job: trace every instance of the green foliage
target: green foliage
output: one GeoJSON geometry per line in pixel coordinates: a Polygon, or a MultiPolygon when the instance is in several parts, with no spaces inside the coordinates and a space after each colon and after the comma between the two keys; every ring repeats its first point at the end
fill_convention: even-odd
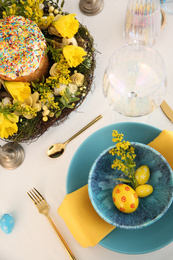
{"type": "MultiPolygon", "coordinates": [[[[50,55],[55,62],[58,62],[59,61],[62,50],[63,49],[57,49],[53,48],[53,46],[48,44],[46,50],[46,54],[50,54],[50,55]]],[[[47,39],[46,39],[49,44],[49,42],[52,43],[53,41],[54,40],[47,39]]]]}

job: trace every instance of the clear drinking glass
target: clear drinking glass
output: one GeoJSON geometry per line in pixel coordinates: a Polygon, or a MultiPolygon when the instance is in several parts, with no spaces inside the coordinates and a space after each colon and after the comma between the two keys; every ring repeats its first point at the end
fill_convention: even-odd
{"type": "Polygon", "coordinates": [[[166,89],[166,68],[165,63],[163,59],[159,53],[149,47],[143,46],[124,46],[115,52],[110,59],[104,75],[103,82],[103,92],[109,105],[111,106],[113,110],[124,116],[129,117],[138,117],[146,115],[150,113],[160,106],[164,98],[166,89]]]}
{"type": "Polygon", "coordinates": [[[124,37],[126,44],[130,45],[135,44],[140,45],[138,44],[144,45],[153,46],[157,38],[160,34],[161,28],[161,17],[160,4],[160,0],[128,0],[127,8],[124,26],[124,37]]]}

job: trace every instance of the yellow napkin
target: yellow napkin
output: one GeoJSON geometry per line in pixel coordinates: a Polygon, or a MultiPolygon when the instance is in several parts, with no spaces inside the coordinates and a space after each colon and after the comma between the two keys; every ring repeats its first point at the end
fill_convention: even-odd
{"type": "Polygon", "coordinates": [[[158,137],[157,137],[151,142],[148,145],[152,147],[159,152],[160,152],[170,165],[173,170],[173,131],[165,130],[163,130],[158,137]]]}
{"type": "Polygon", "coordinates": [[[116,227],[113,226],[104,221],[96,212],[93,207],[90,201],[88,193],[88,185],[86,185],[81,188],[71,193],[66,195],[64,200],[58,210],[59,215],[63,218],[67,226],[71,232],[74,237],[82,247],[94,246],[116,227]]]}
{"type": "MultiPolygon", "coordinates": [[[[63,218],[67,226],[71,232],[74,237],[82,247],[94,246],[98,243],[108,234],[116,228],[104,221],[96,212],[93,207],[90,201],[88,193],[88,185],[85,186],[71,193],[66,195],[64,200],[58,210],[59,215],[63,218]]],[[[168,162],[173,169],[173,131],[163,130],[158,137],[153,140],[149,145],[158,151],[166,158],[168,162]]]]}

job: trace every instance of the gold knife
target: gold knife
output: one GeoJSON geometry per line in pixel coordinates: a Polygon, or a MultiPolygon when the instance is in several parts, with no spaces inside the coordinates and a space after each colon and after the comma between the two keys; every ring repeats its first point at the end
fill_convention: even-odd
{"type": "Polygon", "coordinates": [[[173,111],[170,107],[166,102],[167,101],[163,101],[161,105],[161,108],[164,113],[171,122],[173,123],[173,111]]]}

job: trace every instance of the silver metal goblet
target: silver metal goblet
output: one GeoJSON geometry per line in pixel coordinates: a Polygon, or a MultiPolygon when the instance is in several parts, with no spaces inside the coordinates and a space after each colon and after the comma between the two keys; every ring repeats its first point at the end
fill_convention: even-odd
{"type": "Polygon", "coordinates": [[[20,145],[16,143],[10,142],[2,146],[0,146],[0,165],[3,167],[7,169],[14,169],[18,167],[22,164],[23,161],[25,156],[24,151],[24,150],[21,145],[20,145]]]}
{"type": "Polygon", "coordinates": [[[79,5],[79,7],[82,13],[86,15],[95,15],[102,11],[104,5],[104,1],[102,0],[80,0],[79,5]]]}

